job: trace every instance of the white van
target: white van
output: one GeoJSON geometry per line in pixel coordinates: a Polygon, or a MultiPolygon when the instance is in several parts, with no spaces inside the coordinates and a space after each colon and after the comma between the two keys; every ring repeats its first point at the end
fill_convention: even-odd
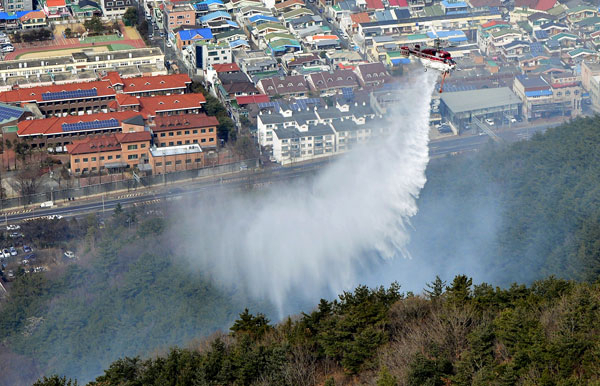
{"type": "Polygon", "coordinates": [[[42,208],[50,208],[54,206],[54,205],[53,201],[47,201],[40,204],[41,209],[42,208]]]}

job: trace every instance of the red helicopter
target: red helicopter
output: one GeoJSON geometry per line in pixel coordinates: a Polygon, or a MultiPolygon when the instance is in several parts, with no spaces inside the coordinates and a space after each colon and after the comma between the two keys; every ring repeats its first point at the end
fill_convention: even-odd
{"type": "Polygon", "coordinates": [[[435,44],[434,48],[423,48],[419,45],[414,45],[413,47],[403,46],[400,49],[401,54],[406,57],[414,57],[420,60],[426,70],[429,68],[442,72],[442,79],[439,91],[442,94],[444,80],[449,73],[456,68],[456,63],[449,52],[440,49],[440,40],[435,38],[435,44]]]}

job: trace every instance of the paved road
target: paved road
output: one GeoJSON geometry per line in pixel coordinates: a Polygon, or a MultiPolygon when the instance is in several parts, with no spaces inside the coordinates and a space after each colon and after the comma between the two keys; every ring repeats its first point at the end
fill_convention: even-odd
{"type": "Polygon", "coordinates": [[[56,215],[68,217],[82,216],[89,213],[95,213],[110,212],[119,204],[124,207],[158,203],[162,201],[168,201],[190,195],[198,195],[220,189],[233,191],[248,187],[258,187],[280,181],[308,176],[316,171],[329,162],[327,159],[318,162],[286,167],[279,167],[271,168],[258,172],[249,171],[221,177],[214,177],[210,179],[192,183],[153,187],[152,190],[132,192],[124,192],[115,197],[105,198],[103,202],[101,198],[65,206],[60,206],[44,209],[38,208],[21,211],[7,212],[0,220],[9,224],[21,221],[56,215]]]}
{"type": "MultiPolygon", "coordinates": [[[[279,181],[292,179],[310,175],[329,163],[329,160],[320,160],[315,162],[292,166],[270,168],[257,172],[248,171],[221,177],[215,177],[191,183],[185,183],[154,187],[150,190],[138,191],[120,194],[115,197],[106,198],[103,203],[101,198],[73,204],[68,206],[44,209],[38,208],[25,211],[16,210],[7,212],[2,220],[11,223],[36,218],[55,215],[70,216],[80,216],[90,213],[109,212],[118,204],[124,207],[147,204],[151,204],[174,199],[188,195],[197,195],[219,189],[235,190],[249,186],[259,186],[279,181]]],[[[430,157],[437,158],[454,154],[478,150],[491,140],[487,135],[474,135],[468,136],[454,137],[434,140],[430,142],[430,157]]],[[[496,134],[507,142],[513,142],[530,138],[536,132],[543,132],[547,127],[559,125],[555,123],[522,128],[506,129],[496,134]]]]}

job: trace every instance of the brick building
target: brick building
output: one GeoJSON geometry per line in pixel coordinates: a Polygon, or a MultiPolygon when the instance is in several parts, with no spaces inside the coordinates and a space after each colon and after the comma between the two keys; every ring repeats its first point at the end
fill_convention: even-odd
{"type": "Polygon", "coordinates": [[[150,127],[154,138],[154,146],[159,147],[176,146],[190,144],[200,144],[203,148],[208,147],[216,147],[217,141],[217,127],[219,123],[216,117],[203,114],[197,115],[184,115],[156,117],[154,121],[154,125],[150,127]]]}
{"type": "Polygon", "coordinates": [[[153,174],[161,174],[173,172],[200,168],[204,166],[204,154],[199,144],[190,144],[189,145],[175,146],[163,148],[151,148],[149,152],[149,164],[151,165],[153,174]]]}

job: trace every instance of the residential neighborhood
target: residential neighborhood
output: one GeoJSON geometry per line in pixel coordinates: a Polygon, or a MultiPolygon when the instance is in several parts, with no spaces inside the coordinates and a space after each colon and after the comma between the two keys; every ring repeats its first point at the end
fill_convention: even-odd
{"type": "Polygon", "coordinates": [[[387,132],[390,103],[408,103],[396,85],[423,68],[407,52],[407,48],[435,47],[448,53],[457,66],[431,96],[431,135],[435,137],[488,134],[498,130],[548,119],[566,119],[600,110],[600,19],[598,6],[583,0],[440,0],[267,0],[141,1],[44,0],[39,2],[3,2],[0,20],[3,60],[0,64],[0,123],[3,139],[3,169],[20,168],[15,150],[42,153],[74,177],[120,173],[158,174],[205,167],[208,154],[227,161],[219,152],[230,152],[237,138],[249,137],[263,161],[286,165],[340,154],[387,132]]]}

